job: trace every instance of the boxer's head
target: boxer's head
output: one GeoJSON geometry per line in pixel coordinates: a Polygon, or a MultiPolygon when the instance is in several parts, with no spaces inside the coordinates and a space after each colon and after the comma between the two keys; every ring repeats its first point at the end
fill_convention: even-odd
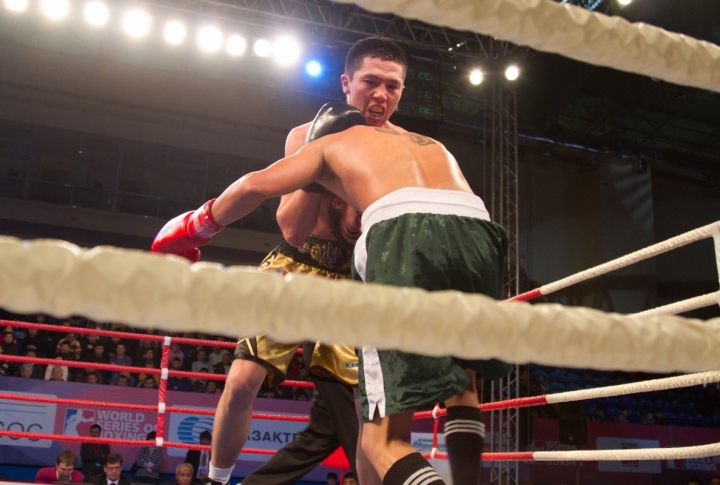
{"type": "Polygon", "coordinates": [[[407,58],[401,46],[388,38],[370,37],[356,42],[349,51],[346,57],[345,72],[341,77],[343,91],[346,95],[347,102],[360,110],[366,118],[368,125],[375,126],[381,126],[387,122],[400,100],[407,70],[407,58]]]}
{"type": "Polygon", "coordinates": [[[362,233],[361,226],[361,218],[359,213],[342,199],[338,197],[334,197],[328,208],[328,221],[330,229],[337,241],[351,250],[355,243],[362,233]]]}

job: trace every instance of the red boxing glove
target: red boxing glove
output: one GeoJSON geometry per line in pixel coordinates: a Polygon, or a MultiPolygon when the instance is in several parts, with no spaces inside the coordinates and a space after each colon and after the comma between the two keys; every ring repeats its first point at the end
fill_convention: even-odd
{"type": "Polygon", "coordinates": [[[201,254],[198,248],[210,242],[211,238],[225,227],[216,224],[212,217],[210,209],[216,199],[212,199],[195,211],[183,214],[169,221],[158,234],[152,244],[151,251],[178,255],[185,257],[193,262],[197,262],[201,254]]]}

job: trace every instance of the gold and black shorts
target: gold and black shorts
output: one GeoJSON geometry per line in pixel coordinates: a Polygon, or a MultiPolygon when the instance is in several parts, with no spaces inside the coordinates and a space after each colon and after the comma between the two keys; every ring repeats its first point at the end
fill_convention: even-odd
{"type": "MultiPolygon", "coordinates": [[[[351,253],[336,242],[310,236],[300,248],[295,248],[282,239],[280,243],[263,261],[258,268],[262,271],[274,271],[285,275],[290,273],[313,275],[333,279],[350,279],[351,253]]],[[[279,343],[263,335],[240,339],[236,347],[235,358],[255,361],[264,366],[272,375],[269,380],[275,385],[284,379],[290,363],[298,348],[302,347],[303,343],[279,343]]],[[[317,377],[328,378],[335,378],[354,386],[358,384],[358,360],[354,347],[342,345],[328,345],[317,342],[314,347],[310,364],[310,372],[317,377]]]]}

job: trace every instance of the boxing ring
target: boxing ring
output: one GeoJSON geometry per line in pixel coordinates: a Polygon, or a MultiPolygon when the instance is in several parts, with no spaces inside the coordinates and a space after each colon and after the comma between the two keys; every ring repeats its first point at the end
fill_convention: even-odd
{"type": "MultiPolygon", "coordinates": [[[[481,404],[482,411],[565,403],[720,382],[720,319],[703,321],[679,318],[673,314],[720,303],[717,292],[628,316],[551,304],[530,305],[525,302],[702,239],[714,238],[716,260],[720,268],[720,222],[716,222],[499,303],[480,295],[367,285],[349,281],[332,282],[319,278],[262,273],[253,268],[229,268],[207,263],[191,264],[182,258],[109,248],[98,248],[88,251],[65,242],[49,241],[24,242],[13,238],[0,238],[0,306],[15,312],[43,312],[58,316],[80,314],[96,320],[117,321],[169,331],[201,329],[210,333],[251,335],[262,331],[281,341],[320,340],[424,352],[433,355],[451,354],[469,358],[501,358],[512,362],[614,370],[660,372],[695,372],[688,375],[481,404]],[[329,326],[314,324],[331,318],[337,324],[329,326]],[[453,322],[452,329],[437,322],[453,322]]],[[[156,411],[157,446],[209,450],[202,445],[165,441],[165,414],[175,412],[210,415],[214,412],[166,405],[167,378],[171,376],[222,380],[226,376],[169,370],[170,343],[235,347],[232,343],[88,329],[72,328],[78,334],[141,339],[162,343],[161,369],[63,361],[64,366],[161,375],[157,405],[118,404],[67,399],[29,397],[0,392],[0,399],[156,411]]],[[[720,442],[688,447],[654,449],[547,451],[482,454],[485,461],[610,461],[688,459],[720,455],[720,442]]],[[[1,437],[78,441],[143,446],[148,441],[79,437],[0,430],[1,437]]],[[[434,419],[433,449],[426,457],[440,460],[448,455],[438,451],[439,420],[446,412],[436,407],[433,411],[416,413],[415,419],[434,419]]],[[[3,320],[1,324],[50,331],[67,331],[65,327],[3,320]]],[[[53,364],[58,360],[3,355],[7,362],[53,364]]],[[[306,421],[307,417],[255,413],[254,419],[306,421]]],[[[286,386],[312,387],[311,382],[285,381],[286,386]]],[[[272,454],[272,450],[245,448],[243,453],[272,454]]]]}
{"type": "MultiPolygon", "coordinates": [[[[433,355],[451,355],[478,359],[497,358],[519,364],[534,363],[551,366],[651,372],[687,372],[692,374],[656,380],[481,404],[484,411],[570,402],[720,382],[720,319],[705,321],[680,318],[676,314],[719,303],[720,291],[629,316],[550,304],[529,305],[525,302],[701,239],[714,238],[716,261],[720,270],[720,223],[714,223],[525,293],[500,304],[484,296],[386,287],[292,275],[285,278],[243,267],[226,268],[210,263],[190,264],[182,258],[104,247],[87,251],[66,242],[50,241],[25,242],[14,238],[0,238],[0,307],[19,313],[43,312],[57,316],[76,314],[102,321],[115,321],[172,332],[197,331],[233,336],[265,333],[281,341],[317,340],[390,348],[433,355]],[[317,325],[331,320],[335,325],[317,325]]],[[[427,0],[418,3],[401,0],[352,0],[368,10],[391,13],[461,30],[468,30],[595,64],[642,74],[670,82],[720,92],[720,46],[652,27],[545,0],[427,0]]],[[[685,459],[720,455],[720,442],[682,448],[499,453],[484,453],[485,461],[576,461],[685,459]]],[[[135,368],[90,364],[84,366],[107,371],[141,372],[161,375],[157,405],[134,405],[47,398],[47,402],[157,411],[157,446],[202,449],[210,447],[167,441],[163,439],[165,414],[177,411],[209,415],[213,412],[165,405],[168,376],[198,377],[192,373],[168,370],[169,343],[194,343],[203,341],[143,335],[142,339],[162,342],[163,354],[161,369],[135,368]]],[[[0,436],[147,446],[145,441],[0,431],[0,436]]],[[[416,413],[416,419],[434,419],[432,459],[447,456],[437,451],[438,423],[445,410],[416,413]]],[[[55,364],[57,360],[2,356],[6,362],[55,364]]],[[[129,338],[126,333],[73,328],[74,332],[129,338]]],[[[254,413],[254,418],[304,421],[308,418],[254,413]]],[[[0,399],[41,402],[41,398],[0,393],[0,399]]],[[[39,324],[3,321],[4,325],[52,330],[39,324]]],[[[64,366],[82,367],[84,363],[63,361],[64,366]]],[[[205,379],[223,379],[222,375],[200,374],[205,379]]],[[[269,453],[265,450],[244,449],[245,453],[269,453]]]]}

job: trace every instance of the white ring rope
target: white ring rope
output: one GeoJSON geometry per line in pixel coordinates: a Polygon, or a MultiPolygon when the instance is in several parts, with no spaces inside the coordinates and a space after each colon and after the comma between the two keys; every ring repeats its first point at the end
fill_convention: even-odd
{"type": "Polygon", "coordinates": [[[551,394],[546,395],[547,404],[565,403],[598,398],[621,396],[631,394],[681,388],[720,382],[720,371],[712,371],[710,372],[701,373],[657,379],[640,382],[609,386],[600,388],[588,389],[551,394]]]}
{"type": "Polygon", "coordinates": [[[620,17],[612,17],[571,5],[542,0],[338,0],[343,3],[356,3],[367,10],[382,13],[389,12],[408,19],[417,19],[430,24],[446,26],[457,30],[473,32],[531,47],[537,50],[556,53],[588,63],[640,74],[674,83],[720,92],[720,47],[709,42],[702,41],[643,23],[632,24],[620,17]]]}
{"type": "Polygon", "coordinates": [[[625,461],[650,460],[690,459],[720,455],[720,442],[706,445],[671,448],[625,449],[619,450],[581,450],[548,452],[540,451],[532,453],[534,461],[625,461]]]}
{"type": "Polygon", "coordinates": [[[202,328],[205,332],[237,336],[264,333],[282,341],[316,340],[391,348],[430,355],[455,355],[465,358],[497,358],[516,363],[532,362],[553,366],[652,372],[696,372],[720,369],[720,318],[703,321],[670,316],[642,317],[616,315],[585,308],[564,307],[555,304],[499,303],[484,296],[451,291],[437,292],[298,276],[287,278],[246,268],[224,268],[215,264],[190,264],[182,258],[111,248],[96,248],[88,252],[66,242],[50,241],[25,242],[8,237],[0,238],[0,307],[19,313],[46,312],[59,317],[76,314],[103,321],[113,321],[171,331],[190,331],[202,328]]]}
{"type": "MultiPolygon", "coordinates": [[[[542,286],[540,288],[540,292],[545,295],[555,292],[581,282],[633,264],[694,242],[711,237],[718,232],[720,225],[719,221],[685,233],[605,263],[542,286]]],[[[720,243],[716,240],[716,245],[720,243]]]]}
{"type": "Polygon", "coordinates": [[[671,314],[675,315],[710,306],[720,304],[720,290],[712,293],[706,294],[663,306],[654,308],[633,314],[635,316],[644,316],[667,315],[671,314]]]}

